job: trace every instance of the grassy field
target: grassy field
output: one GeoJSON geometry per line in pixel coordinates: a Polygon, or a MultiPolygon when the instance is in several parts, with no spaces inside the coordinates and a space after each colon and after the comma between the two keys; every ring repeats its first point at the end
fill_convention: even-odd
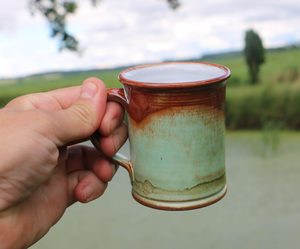
{"type": "MultiPolygon", "coordinates": [[[[96,70],[85,72],[51,73],[53,74],[30,76],[24,78],[0,80],[0,100],[8,96],[12,97],[31,92],[44,91],[61,87],[81,84],[82,81],[86,78],[92,76],[98,77],[102,79],[108,87],[119,86],[117,76],[121,69],[114,69],[110,70],[96,70]]],[[[269,51],[266,55],[266,63],[262,65],[261,74],[261,82],[264,84],[276,83],[281,84],[300,84],[300,48],[279,51],[269,51]]],[[[228,87],[248,85],[248,74],[246,65],[243,56],[240,55],[236,56],[226,56],[219,58],[207,58],[204,60],[211,62],[223,64],[229,67],[232,72],[232,76],[228,83],[228,87]]]]}
{"type": "MultiPolygon", "coordinates": [[[[294,129],[300,129],[300,48],[285,49],[266,52],[266,63],[262,65],[261,72],[261,84],[253,85],[249,84],[247,67],[242,54],[237,54],[209,57],[205,58],[205,61],[222,64],[228,66],[232,72],[232,76],[229,80],[227,85],[226,112],[227,127],[231,129],[261,129],[267,127],[275,126],[275,128],[294,129]]],[[[82,84],[80,83],[88,77],[94,76],[102,79],[108,87],[115,87],[120,86],[117,76],[122,69],[100,70],[96,70],[84,72],[63,72],[31,76],[23,78],[15,79],[0,80],[0,107],[4,105],[14,97],[28,93],[44,91],[57,88],[82,84]]]]}
{"type": "MultiPolygon", "coordinates": [[[[274,51],[268,51],[266,54],[266,62],[262,65],[260,74],[261,84],[300,84],[300,48],[293,48],[295,49],[290,49],[274,51]]],[[[231,56],[222,58],[218,58],[211,60],[214,62],[226,65],[230,68],[232,72],[232,76],[229,82],[228,86],[241,86],[248,85],[249,83],[248,73],[244,57],[240,56],[231,56]]]]}
{"type": "Polygon", "coordinates": [[[120,86],[117,76],[118,76],[119,70],[114,69],[110,70],[104,70],[84,72],[62,73],[53,73],[42,75],[37,75],[25,77],[26,78],[0,80],[0,106],[3,105],[13,98],[17,96],[23,95],[29,93],[45,91],[58,88],[72,86],[81,84],[83,80],[89,77],[97,77],[102,79],[108,87],[116,86],[120,86]]]}

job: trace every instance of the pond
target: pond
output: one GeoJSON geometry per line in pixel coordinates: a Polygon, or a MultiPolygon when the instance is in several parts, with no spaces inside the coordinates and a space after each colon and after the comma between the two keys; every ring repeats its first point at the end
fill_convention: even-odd
{"type": "MultiPolygon", "coordinates": [[[[300,186],[300,133],[292,132],[273,133],[257,132],[229,132],[226,137],[226,164],[228,187],[228,192],[224,199],[214,205],[201,209],[182,212],[170,212],[154,210],[143,206],[133,200],[130,193],[131,188],[127,174],[124,169],[120,168],[103,197],[89,204],[76,204],[69,208],[60,222],[40,241],[32,247],[36,249],[71,248],[90,249],[94,248],[117,249],[154,248],[191,249],[195,248],[216,249],[220,248],[227,249],[279,248],[298,249],[300,244],[300,200],[299,196],[300,186]]],[[[123,151],[128,152],[127,146],[123,151]]]]}

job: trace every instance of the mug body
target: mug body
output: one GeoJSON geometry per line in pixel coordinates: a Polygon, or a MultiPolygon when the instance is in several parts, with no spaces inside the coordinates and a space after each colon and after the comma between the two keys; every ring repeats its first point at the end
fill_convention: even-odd
{"type": "Polygon", "coordinates": [[[119,78],[123,84],[128,105],[128,124],[131,161],[134,173],[132,193],[134,198],[142,204],[155,208],[171,210],[183,210],[197,208],[211,204],[222,198],[226,192],[225,157],[224,145],[225,123],[224,109],[225,97],[225,82],[227,75],[211,82],[199,81],[197,85],[190,82],[183,82],[167,84],[153,83],[149,85],[140,74],[140,80],[131,82],[121,77],[119,78]]]}

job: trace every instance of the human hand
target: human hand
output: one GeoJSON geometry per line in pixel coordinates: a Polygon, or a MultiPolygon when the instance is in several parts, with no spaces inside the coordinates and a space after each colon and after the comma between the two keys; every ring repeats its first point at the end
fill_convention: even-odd
{"type": "Polygon", "coordinates": [[[32,94],[14,99],[0,110],[0,229],[0,249],[13,248],[26,248],[41,238],[60,218],[67,207],[76,201],[88,202],[102,195],[112,177],[115,172],[115,168],[92,148],[84,146],[66,146],[87,139],[97,128],[103,136],[100,142],[102,152],[108,156],[114,155],[127,138],[127,128],[122,122],[124,113],[119,104],[112,102],[107,103],[105,86],[100,80],[93,78],[88,78],[81,87],[74,87],[56,90],[44,93],[32,94]]]}

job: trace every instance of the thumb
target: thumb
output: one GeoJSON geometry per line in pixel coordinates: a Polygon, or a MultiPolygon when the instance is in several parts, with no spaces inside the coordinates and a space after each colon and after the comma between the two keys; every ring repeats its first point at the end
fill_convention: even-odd
{"type": "Polygon", "coordinates": [[[57,146],[61,146],[71,142],[87,138],[99,127],[105,111],[106,107],[106,100],[107,96],[106,92],[106,88],[104,84],[101,80],[94,78],[89,78],[85,80],[81,88],[80,94],[78,98],[69,108],[62,110],[57,111],[54,116],[55,120],[52,122],[56,124],[55,129],[53,129],[54,140],[57,146]]]}

